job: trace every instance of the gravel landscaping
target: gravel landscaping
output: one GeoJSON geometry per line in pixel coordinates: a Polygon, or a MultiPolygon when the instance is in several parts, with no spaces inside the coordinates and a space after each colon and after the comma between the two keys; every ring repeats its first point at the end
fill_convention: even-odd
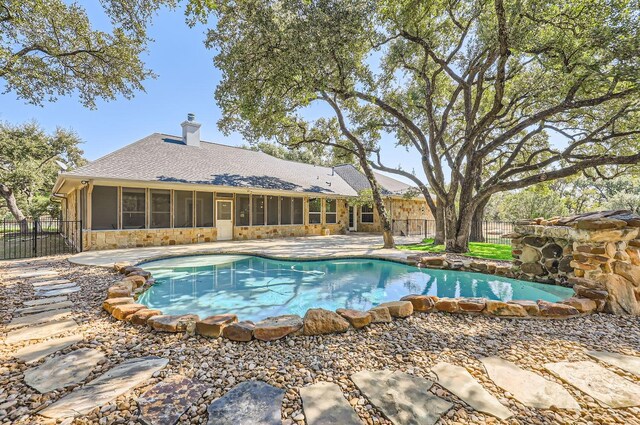
{"type": "MultiPolygon", "coordinates": [[[[120,280],[122,276],[103,268],[72,266],[62,257],[33,260],[34,265],[56,269],[61,277],[77,282],[83,290],[66,295],[73,304],[73,316],[84,336],[84,341],[62,350],[61,354],[80,348],[95,348],[106,356],[84,381],[89,381],[127,359],[144,356],[158,356],[169,360],[169,364],[141,387],[118,398],[113,402],[66,423],[136,424],[139,416],[137,397],[166,377],[178,374],[201,381],[206,387],[205,394],[180,418],[179,423],[206,423],[208,405],[244,380],[258,379],[285,390],[282,414],[285,424],[305,424],[299,389],[310,384],[324,381],[337,383],[362,420],[370,424],[391,424],[358,390],[349,377],[357,371],[388,369],[401,371],[432,380],[436,378],[430,369],[440,362],[447,362],[462,366],[515,414],[506,423],[605,423],[640,424],[640,407],[614,409],[606,408],[570,385],[562,384],[578,402],[583,410],[543,410],[525,407],[489,379],[479,359],[488,356],[498,356],[555,382],[563,383],[543,367],[548,362],[594,360],[586,354],[586,350],[600,350],[640,356],[640,317],[617,316],[601,314],[563,320],[523,321],[480,316],[454,315],[443,313],[416,313],[408,318],[375,325],[337,335],[288,337],[274,342],[240,342],[180,334],[158,333],[114,319],[101,308],[107,288],[120,280]]],[[[11,346],[0,345],[0,423],[28,424],[54,422],[38,416],[37,412],[72,390],[74,385],[42,395],[24,383],[24,373],[30,367],[10,357],[25,342],[11,346]]],[[[33,286],[6,279],[3,272],[0,276],[0,321],[8,323],[16,309],[24,308],[23,301],[34,298],[33,286]]],[[[430,391],[455,404],[439,421],[446,424],[499,423],[497,419],[475,411],[437,384],[430,391]]],[[[620,369],[608,368],[632,382],[640,384],[640,377],[620,369]]]]}

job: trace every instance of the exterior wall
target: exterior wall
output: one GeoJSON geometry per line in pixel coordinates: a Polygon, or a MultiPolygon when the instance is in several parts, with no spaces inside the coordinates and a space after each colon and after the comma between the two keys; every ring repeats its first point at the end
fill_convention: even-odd
{"type": "MultiPolygon", "coordinates": [[[[328,230],[330,234],[344,234],[348,225],[348,204],[346,200],[338,198],[336,207],[337,213],[336,219],[337,223],[333,224],[324,224],[325,218],[324,202],[323,204],[322,217],[323,224],[284,225],[250,226],[234,227],[234,239],[242,240],[251,239],[264,239],[282,237],[289,237],[319,235],[323,234],[323,231],[328,230]]],[[[304,202],[304,219],[308,224],[308,202],[304,202]]]]}
{"type": "MultiPolygon", "coordinates": [[[[142,229],[95,230],[86,229],[90,226],[89,218],[82,221],[85,228],[83,235],[83,250],[93,250],[172,245],[211,242],[217,240],[217,227],[142,229]]],[[[325,203],[322,203],[322,224],[309,224],[309,198],[314,197],[307,195],[301,196],[304,200],[304,224],[296,225],[233,226],[233,239],[240,240],[332,234],[346,234],[349,222],[348,213],[349,207],[347,199],[337,199],[336,223],[332,224],[325,223],[326,218],[325,203]]],[[[423,199],[386,199],[385,204],[393,220],[420,219],[433,219],[423,199]]],[[[77,187],[67,194],[63,208],[66,220],[79,220],[78,205],[80,201],[79,191],[77,187]]],[[[377,211],[374,207],[374,223],[362,223],[360,208],[356,208],[357,212],[357,231],[377,233],[382,231],[377,211]]],[[[91,213],[90,203],[87,207],[87,218],[91,213]]],[[[297,196],[293,194],[284,194],[281,196],[297,196]]],[[[147,216],[149,215],[149,208],[147,204],[147,216]]],[[[233,216],[235,221],[235,206],[233,216]]],[[[126,187],[137,187],[133,185],[126,187]]]]}
{"type": "MultiPolygon", "coordinates": [[[[424,199],[399,199],[395,198],[385,200],[385,206],[389,214],[392,221],[413,220],[435,220],[424,199]]],[[[368,232],[375,233],[382,232],[382,228],[378,212],[374,207],[374,223],[362,223],[361,210],[358,206],[357,217],[358,217],[357,232],[368,232]]]]}
{"type": "Polygon", "coordinates": [[[83,234],[83,246],[90,250],[97,250],[138,247],[161,246],[211,242],[217,239],[217,228],[170,228],[168,229],[147,229],[125,230],[113,230],[99,231],[85,230],[83,234]]]}

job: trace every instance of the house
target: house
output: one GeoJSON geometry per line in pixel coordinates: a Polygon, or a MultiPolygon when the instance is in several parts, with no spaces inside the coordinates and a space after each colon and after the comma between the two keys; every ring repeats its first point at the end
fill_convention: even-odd
{"type": "MultiPolygon", "coordinates": [[[[284,160],[259,152],[200,140],[200,125],[190,113],[188,120],[182,123],[182,137],[155,133],[70,172],[60,173],[53,190],[53,196],[61,201],[64,220],[82,220],[84,250],[197,243],[221,240],[266,238],[358,232],[381,232],[377,211],[372,206],[350,207],[348,200],[357,196],[360,191],[370,187],[364,175],[351,165],[324,167],[284,160]]],[[[391,219],[396,220],[432,218],[423,198],[406,196],[410,186],[381,174],[377,175],[391,219]]]]}

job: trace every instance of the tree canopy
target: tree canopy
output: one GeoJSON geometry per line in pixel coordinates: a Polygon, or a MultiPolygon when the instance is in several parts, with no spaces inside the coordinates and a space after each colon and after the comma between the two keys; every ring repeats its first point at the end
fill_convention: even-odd
{"type": "Polygon", "coordinates": [[[416,182],[430,206],[442,220],[448,251],[466,251],[473,215],[488,202],[492,195],[574,175],[585,170],[605,176],[640,161],[640,20],[634,0],[571,0],[564,2],[541,0],[437,0],[428,2],[413,0],[290,0],[273,2],[215,0],[218,22],[208,35],[208,44],[219,50],[214,61],[224,75],[215,95],[224,112],[222,129],[238,130],[250,138],[284,139],[291,146],[307,143],[341,146],[379,169],[402,175],[416,182]],[[386,163],[383,155],[379,155],[381,143],[390,136],[395,144],[408,148],[421,158],[422,170],[419,176],[386,163]],[[324,103],[327,112],[319,117],[308,113],[309,104],[324,103]]]}
{"type": "Polygon", "coordinates": [[[4,81],[4,93],[13,92],[18,98],[37,105],[73,94],[78,96],[83,105],[94,109],[98,98],[111,100],[119,96],[130,98],[138,91],[143,89],[143,81],[155,75],[145,67],[140,55],[146,48],[148,39],[146,29],[149,21],[158,8],[166,5],[171,7],[175,5],[175,0],[152,1],[148,0],[101,0],[102,5],[112,24],[111,32],[97,30],[91,23],[84,8],[77,3],[60,0],[7,0],[0,5],[0,79],[4,81]]]}
{"type": "Polygon", "coordinates": [[[37,123],[31,123],[15,126],[0,122],[0,194],[5,202],[0,210],[7,209],[19,221],[23,220],[26,215],[37,217],[44,213],[52,213],[50,201],[51,191],[59,171],[76,167],[85,162],[82,156],[83,152],[79,146],[81,142],[78,136],[73,132],[60,128],[51,134],[47,134],[37,123]]]}

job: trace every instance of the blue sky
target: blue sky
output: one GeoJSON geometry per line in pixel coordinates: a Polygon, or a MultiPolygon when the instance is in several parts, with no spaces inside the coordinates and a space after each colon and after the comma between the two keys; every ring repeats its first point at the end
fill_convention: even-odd
{"type": "MultiPolygon", "coordinates": [[[[182,9],[173,11],[164,10],[159,13],[150,29],[150,36],[154,39],[143,59],[149,68],[157,74],[157,78],[144,82],[146,92],[139,92],[132,100],[122,99],[109,102],[99,101],[97,109],[91,110],[84,108],[75,97],[60,98],[57,102],[37,106],[26,104],[12,93],[0,95],[0,119],[14,124],[36,119],[46,130],[52,131],[58,126],[75,130],[84,141],[83,148],[88,159],[93,160],[154,132],[181,134],[180,124],[189,112],[195,113],[198,121],[202,123],[202,139],[232,145],[245,144],[237,134],[226,138],[217,128],[216,124],[221,115],[219,107],[215,104],[214,91],[222,73],[213,66],[214,52],[206,49],[203,43],[206,27],[189,28],[185,23],[182,9]]],[[[420,168],[419,157],[389,147],[383,150],[386,155],[388,165],[394,166],[402,163],[405,171],[420,168]]],[[[98,2],[83,2],[94,26],[107,31],[109,24],[98,2]]]]}

